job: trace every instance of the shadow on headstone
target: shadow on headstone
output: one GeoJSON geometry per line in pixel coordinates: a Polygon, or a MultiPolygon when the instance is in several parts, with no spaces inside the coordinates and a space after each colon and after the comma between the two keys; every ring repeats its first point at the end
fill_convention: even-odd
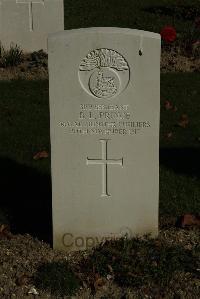
{"type": "Polygon", "coordinates": [[[0,196],[1,200],[0,205],[0,209],[6,211],[8,216],[9,222],[11,226],[11,232],[23,234],[28,233],[37,238],[52,244],[52,217],[51,212],[52,208],[51,201],[51,180],[50,175],[41,174],[35,169],[19,164],[12,160],[7,158],[0,158],[1,172],[0,177],[1,185],[0,196]]]}
{"type": "Polygon", "coordinates": [[[160,151],[160,164],[172,169],[173,169],[174,172],[188,175],[200,177],[200,149],[196,148],[161,148],[160,151]]]}

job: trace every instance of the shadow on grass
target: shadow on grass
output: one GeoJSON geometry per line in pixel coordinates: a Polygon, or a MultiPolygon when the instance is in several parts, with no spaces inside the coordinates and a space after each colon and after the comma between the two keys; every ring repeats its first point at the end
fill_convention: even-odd
{"type": "Polygon", "coordinates": [[[161,148],[160,151],[160,165],[163,165],[170,169],[171,169],[176,173],[178,173],[187,175],[200,177],[200,149],[196,148],[161,148]]]}
{"type": "Polygon", "coordinates": [[[52,208],[51,201],[51,180],[50,176],[42,174],[32,168],[19,164],[12,160],[7,158],[0,158],[1,171],[0,178],[1,183],[0,196],[1,199],[0,208],[1,209],[7,212],[12,233],[22,233],[20,234],[28,233],[37,238],[52,244],[52,217],[51,212],[52,208]]]}

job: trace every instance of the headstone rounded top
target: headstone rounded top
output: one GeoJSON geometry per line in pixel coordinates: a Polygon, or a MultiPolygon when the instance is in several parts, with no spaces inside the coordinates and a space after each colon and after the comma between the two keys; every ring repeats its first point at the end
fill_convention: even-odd
{"type": "Polygon", "coordinates": [[[66,35],[87,34],[85,33],[92,34],[111,34],[109,33],[116,34],[129,34],[134,36],[138,36],[140,35],[144,37],[149,38],[161,39],[161,37],[159,33],[156,33],[142,30],[126,28],[112,27],[91,27],[87,28],[82,28],[66,30],[53,33],[50,33],[48,36],[49,39],[52,39],[60,37],[60,38],[64,37],[65,39],[66,35]]]}

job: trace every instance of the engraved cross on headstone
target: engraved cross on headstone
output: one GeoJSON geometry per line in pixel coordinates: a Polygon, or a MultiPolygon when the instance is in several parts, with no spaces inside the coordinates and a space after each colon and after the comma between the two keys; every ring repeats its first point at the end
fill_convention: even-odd
{"type": "Polygon", "coordinates": [[[28,5],[29,9],[29,28],[31,32],[34,31],[34,27],[33,14],[33,4],[40,4],[44,5],[44,0],[16,0],[16,3],[19,4],[28,4],[29,6],[28,5]]]}
{"type": "Polygon", "coordinates": [[[102,192],[101,196],[104,197],[110,196],[108,192],[108,176],[107,171],[108,165],[118,165],[123,166],[123,158],[119,159],[108,159],[107,154],[107,146],[109,139],[100,139],[102,150],[102,158],[100,159],[95,159],[87,158],[86,163],[88,165],[101,165],[102,167],[102,192]]]}

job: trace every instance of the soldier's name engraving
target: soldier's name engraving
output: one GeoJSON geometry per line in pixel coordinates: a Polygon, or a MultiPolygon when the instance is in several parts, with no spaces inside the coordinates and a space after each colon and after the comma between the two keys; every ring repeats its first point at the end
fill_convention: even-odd
{"type": "Polygon", "coordinates": [[[88,113],[81,111],[79,115],[79,119],[130,119],[130,114],[129,112],[125,112],[107,111],[100,111],[98,112],[88,111],[88,113]]]}

